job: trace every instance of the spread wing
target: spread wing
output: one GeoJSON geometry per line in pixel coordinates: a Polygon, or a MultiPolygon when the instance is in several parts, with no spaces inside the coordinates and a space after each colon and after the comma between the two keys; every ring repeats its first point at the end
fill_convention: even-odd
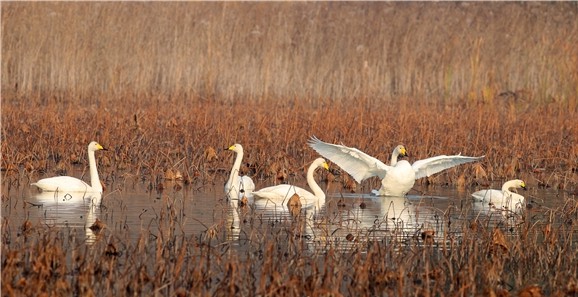
{"type": "Polygon", "coordinates": [[[379,176],[382,180],[384,178],[388,170],[393,167],[387,165],[375,158],[368,155],[357,149],[335,144],[326,143],[313,136],[308,143],[311,147],[321,155],[336,164],[352,176],[358,183],[365,179],[375,176],[379,176]]]}
{"type": "Polygon", "coordinates": [[[412,166],[416,173],[416,179],[427,177],[431,175],[452,167],[466,163],[477,161],[483,158],[485,156],[477,157],[473,157],[457,155],[445,156],[447,155],[442,155],[416,161],[412,165],[412,166]]]}

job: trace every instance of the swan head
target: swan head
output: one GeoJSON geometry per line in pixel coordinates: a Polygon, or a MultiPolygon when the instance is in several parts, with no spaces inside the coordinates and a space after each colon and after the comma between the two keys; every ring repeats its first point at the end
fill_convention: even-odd
{"type": "Polygon", "coordinates": [[[95,141],[92,141],[88,146],[88,150],[91,151],[106,150],[108,150],[105,148],[101,145],[95,141]]]}
{"type": "Polygon", "coordinates": [[[406,147],[402,145],[399,145],[395,148],[394,152],[398,154],[397,155],[405,157],[409,156],[406,147]]]}
{"type": "Polygon", "coordinates": [[[230,148],[224,149],[227,150],[233,151],[238,153],[239,152],[243,152],[243,148],[241,144],[234,144],[229,147],[230,148]]]}
{"type": "Polygon", "coordinates": [[[324,169],[329,170],[329,166],[327,162],[322,158],[318,158],[312,163],[318,166],[316,167],[319,167],[324,169]]]}
{"type": "Polygon", "coordinates": [[[504,183],[502,191],[503,190],[507,190],[510,188],[521,188],[525,190],[527,190],[525,182],[522,180],[517,179],[515,180],[511,180],[505,183],[504,183]]]}

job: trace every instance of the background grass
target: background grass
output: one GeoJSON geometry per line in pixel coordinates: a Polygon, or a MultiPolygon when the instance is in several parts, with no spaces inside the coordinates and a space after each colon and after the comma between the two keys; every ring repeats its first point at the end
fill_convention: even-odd
{"type": "Polygon", "coordinates": [[[4,98],[79,100],[145,100],[153,98],[188,100],[209,99],[235,100],[300,99],[311,101],[322,99],[340,100],[365,98],[378,101],[399,99],[460,101],[465,100],[492,100],[503,92],[533,102],[561,101],[570,103],[575,109],[578,90],[578,5],[574,3],[401,3],[375,2],[349,3],[138,3],[120,2],[96,3],[27,3],[2,4],[2,87],[4,98]]]}

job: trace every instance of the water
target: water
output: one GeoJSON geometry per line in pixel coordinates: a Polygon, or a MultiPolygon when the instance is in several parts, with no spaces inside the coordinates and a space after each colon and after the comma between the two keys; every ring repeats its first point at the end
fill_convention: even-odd
{"type": "Polygon", "coordinates": [[[287,232],[287,238],[299,238],[308,244],[305,248],[320,249],[330,245],[335,248],[347,249],[365,244],[370,241],[383,239],[401,241],[423,240],[428,237],[438,241],[451,236],[459,236],[465,224],[475,223],[487,226],[514,226],[524,220],[532,220],[536,223],[544,223],[553,218],[548,218],[548,210],[563,206],[571,198],[558,191],[541,189],[535,189],[522,193],[531,204],[531,208],[520,213],[496,210],[471,201],[469,194],[473,192],[441,187],[430,189],[427,196],[410,195],[406,197],[375,197],[368,194],[329,192],[326,200],[318,205],[292,212],[286,205],[278,205],[262,200],[255,201],[246,206],[241,206],[237,200],[229,201],[224,195],[222,186],[205,185],[196,187],[175,182],[165,182],[165,191],[159,192],[138,181],[125,180],[121,185],[116,185],[101,197],[76,193],[39,193],[35,187],[23,186],[15,188],[2,187],[2,215],[5,228],[9,228],[9,236],[21,236],[25,221],[29,221],[35,228],[60,228],[73,231],[90,245],[100,238],[114,238],[136,242],[143,237],[151,239],[175,235],[226,242],[241,249],[269,232],[287,232]],[[97,220],[105,225],[104,229],[91,228],[97,220]]]}

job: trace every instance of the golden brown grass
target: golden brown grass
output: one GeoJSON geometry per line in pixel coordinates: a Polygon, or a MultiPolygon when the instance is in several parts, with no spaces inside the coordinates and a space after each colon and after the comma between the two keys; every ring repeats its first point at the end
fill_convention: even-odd
{"type": "MultiPolygon", "coordinates": [[[[575,199],[566,199],[566,206],[528,211],[523,224],[498,226],[482,220],[470,222],[465,209],[452,218],[451,231],[428,238],[429,229],[417,234],[397,232],[402,238],[383,236],[363,237],[363,228],[327,242],[330,233],[312,239],[302,235],[303,223],[286,219],[268,221],[249,211],[241,228],[243,236],[240,241],[228,241],[229,224],[224,222],[208,227],[205,233],[185,237],[176,231],[182,222],[168,201],[172,192],[166,190],[162,200],[167,206],[159,221],[167,232],[153,239],[145,229],[137,243],[131,240],[131,234],[104,229],[92,246],[83,245],[70,228],[23,225],[21,237],[10,235],[16,227],[7,219],[3,221],[2,292],[13,296],[52,292],[57,295],[144,294],[154,291],[164,295],[184,294],[189,296],[247,294],[296,296],[303,295],[377,295],[385,293],[402,297],[417,292],[421,295],[468,295],[516,294],[538,289],[552,296],[576,295],[578,258],[576,253],[577,205],[575,199]],[[241,249],[234,245],[248,241],[241,249]]],[[[474,108],[458,104],[368,105],[351,107],[337,102],[324,109],[304,103],[291,107],[272,101],[260,104],[208,102],[183,109],[167,104],[132,109],[127,105],[102,102],[99,108],[52,104],[39,111],[28,102],[3,104],[3,136],[11,141],[3,141],[3,199],[20,200],[12,188],[49,175],[86,170],[86,142],[95,138],[112,150],[98,154],[101,176],[110,192],[124,188],[127,180],[144,180],[158,191],[169,168],[180,171],[185,178],[184,188],[191,190],[223,185],[234,157],[229,152],[216,150],[238,142],[243,143],[246,153],[244,170],[263,185],[277,183],[280,176],[292,181],[303,182],[305,168],[316,155],[306,144],[308,136],[314,134],[328,141],[352,144],[383,160],[387,159],[394,145],[401,141],[411,149],[412,159],[443,153],[486,154],[486,159],[478,165],[465,165],[427,180],[432,185],[455,184],[461,176],[467,185],[517,177],[525,178],[530,188],[546,185],[572,190],[576,187],[577,133],[573,113],[554,104],[533,106],[514,101],[492,106],[481,104],[474,108]],[[81,124],[95,121],[94,127],[81,124]]],[[[316,218],[315,226],[338,224],[329,216],[316,218]]],[[[357,190],[364,193],[376,187],[376,181],[372,179],[357,190]]],[[[428,190],[422,182],[416,189],[428,190]]],[[[448,225],[450,219],[444,218],[441,224],[448,225]]],[[[333,191],[347,191],[338,186],[333,191]]]]}
{"type": "Polygon", "coordinates": [[[331,142],[344,142],[386,161],[393,146],[404,142],[415,159],[440,154],[488,155],[481,166],[466,166],[427,181],[463,185],[481,181],[521,177],[533,184],[574,190],[578,152],[575,120],[577,108],[578,62],[576,7],[573,3],[433,3],[9,3],[2,5],[2,62],[3,132],[2,169],[23,174],[68,172],[73,164],[85,165],[84,144],[95,139],[114,150],[99,157],[104,179],[109,183],[120,174],[143,176],[155,184],[169,168],[181,171],[186,181],[211,182],[229,166],[229,155],[206,153],[239,142],[248,148],[245,171],[262,179],[286,179],[315,157],[304,143],[311,134],[331,142]]]}
{"type": "Polygon", "coordinates": [[[400,96],[430,101],[493,101],[498,94],[511,95],[531,102],[560,101],[577,106],[578,24],[576,3],[409,3],[368,2],[364,3],[131,3],[16,3],[2,4],[2,93],[42,102],[87,100],[94,103],[105,98],[112,101],[157,98],[187,101],[192,98],[219,99],[228,101],[303,98],[313,101],[323,98],[338,100],[365,98],[370,101],[397,100],[400,96]]]}
{"type": "MultiPolygon", "coordinates": [[[[102,103],[98,106],[85,107],[68,104],[59,105],[51,104],[38,111],[30,102],[4,102],[3,110],[4,143],[2,147],[2,163],[7,183],[13,178],[27,183],[44,176],[87,170],[86,143],[96,139],[111,150],[97,156],[102,180],[114,191],[114,181],[125,176],[140,176],[155,186],[171,170],[180,171],[185,181],[199,185],[222,182],[230,169],[233,156],[221,149],[237,142],[246,147],[242,171],[265,184],[275,183],[277,179],[303,178],[307,164],[317,156],[305,142],[313,134],[326,141],[354,146],[384,161],[388,160],[392,150],[400,142],[410,149],[410,161],[440,154],[487,155],[479,164],[461,166],[424,180],[420,184],[465,186],[522,177],[531,187],[544,186],[574,191],[578,180],[578,128],[575,124],[576,113],[554,104],[535,106],[522,102],[503,102],[493,105],[480,104],[474,107],[423,103],[400,105],[385,103],[381,105],[334,103],[330,107],[316,107],[303,102],[290,107],[275,102],[261,103],[232,103],[208,102],[183,108],[168,104],[133,108],[127,103],[102,103]]],[[[374,187],[377,179],[361,185],[374,187]]],[[[340,180],[346,185],[349,180],[342,175],[340,180]]],[[[357,188],[364,193],[369,188],[357,188]]]]}

